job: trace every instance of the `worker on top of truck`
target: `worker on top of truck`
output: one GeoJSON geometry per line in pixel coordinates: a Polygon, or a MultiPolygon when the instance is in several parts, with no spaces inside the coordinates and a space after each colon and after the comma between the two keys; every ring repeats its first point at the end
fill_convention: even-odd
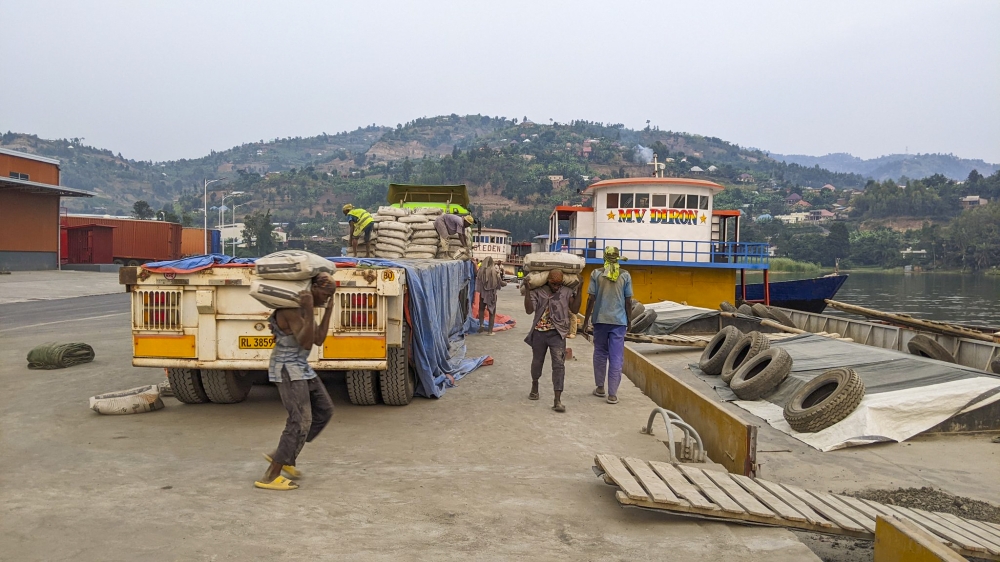
{"type": "Polygon", "coordinates": [[[466,227],[472,226],[476,220],[470,215],[460,216],[456,214],[445,213],[439,216],[435,220],[435,228],[441,240],[441,248],[444,253],[449,253],[449,243],[448,239],[449,235],[458,235],[461,243],[464,248],[470,248],[468,237],[466,233],[466,227]]]}
{"type": "Polygon", "coordinates": [[[264,455],[270,464],[262,480],[254,482],[257,488],[276,490],[292,490],[299,487],[295,482],[281,475],[282,470],[294,479],[302,475],[295,466],[297,457],[306,442],[312,441],[323,429],[332,417],[333,403],[324,385],[307,361],[313,345],[322,345],[329,331],[333,306],[332,299],[337,286],[329,274],[321,273],[312,279],[311,289],[299,293],[299,307],[295,309],[277,309],[269,318],[269,324],[275,339],[269,365],[269,380],[275,383],[288,417],[276,450],[271,455],[264,455]],[[316,326],[314,313],[315,303],[325,307],[322,319],[316,326]]]}
{"type": "Polygon", "coordinates": [[[374,228],[374,218],[364,209],[360,208],[356,208],[351,204],[345,204],[342,209],[345,216],[348,216],[348,222],[351,228],[350,241],[354,256],[358,255],[357,249],[359,236],[363,235],[365,244],[365,258],[370,257],[370,244],[371,234],[374,228]]]}

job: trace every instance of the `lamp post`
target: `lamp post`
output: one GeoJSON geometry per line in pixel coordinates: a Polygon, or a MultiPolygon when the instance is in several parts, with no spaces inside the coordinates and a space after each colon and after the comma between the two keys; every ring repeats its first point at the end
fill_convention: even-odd
{"type": "MultiPolygon", "coordinates": [[[[235,191],[224,195],[220,204],[219,208],[220,214],[219,223],[221,228],[224,224],[225,203],[226,199],[245,194],[241,191],[235,191]]],[[[223,255],[225,252],[225,244],[223,241],[223,255]]]]}
{"type": "Polygon", "coordinates": [[[204,243],[204,254],[208,255],[208,245],[207,222],[207,186],[211,183],[222,181],[219,179],[214,179],[210,180],[206,179],[204,183],[204,197],[203,201],[204,209],[203,208],[204,216],[204,225],[203,234],[205,238],[204,243]]]}

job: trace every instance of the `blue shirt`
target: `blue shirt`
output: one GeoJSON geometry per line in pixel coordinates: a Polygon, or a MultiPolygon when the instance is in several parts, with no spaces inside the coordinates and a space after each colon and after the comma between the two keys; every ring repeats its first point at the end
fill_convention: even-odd
{"type": "Polygon", "coordinates": [[[625,299],[633,296],[632,280],[629,273],[625,269],[620,269],[618,280],[613,282],[604,275],[604,268],[600,267],[591,273],[588,293],[594,304],[592,315],[592,324],[605,324],[627,326],[628,322],[625,299]]]}

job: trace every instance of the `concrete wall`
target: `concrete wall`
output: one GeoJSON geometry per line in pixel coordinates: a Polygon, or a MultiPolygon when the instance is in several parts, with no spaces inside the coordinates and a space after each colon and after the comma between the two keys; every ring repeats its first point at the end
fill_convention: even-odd
{"type": "Polygon", "coordinates": [[[21,271],[52,270],[57,269],[57,255],[55,251],[49,252],[36,252],[4,251],[0,250],[0,271],[21,271]]]}

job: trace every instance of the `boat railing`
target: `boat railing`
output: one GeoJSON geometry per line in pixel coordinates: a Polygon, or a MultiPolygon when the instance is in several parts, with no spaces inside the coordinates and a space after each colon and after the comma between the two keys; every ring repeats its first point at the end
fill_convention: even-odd
{"type": "Polygon", "coordinates": [[[571,253],[583,257],[589,261],[599,262],[603,260],[604,247],[613,246],[619,248],[621,255],[627,258],[630,263],[637,262],[641,265],[686,265],[702,267],[740,268],[751,269],[767,269],[769,264],[769,251],[767,243],[726,242],[708,241],[632,239],[620,238],[584,238],[566,237],[550,245],[550,251],[571,253]]]}

